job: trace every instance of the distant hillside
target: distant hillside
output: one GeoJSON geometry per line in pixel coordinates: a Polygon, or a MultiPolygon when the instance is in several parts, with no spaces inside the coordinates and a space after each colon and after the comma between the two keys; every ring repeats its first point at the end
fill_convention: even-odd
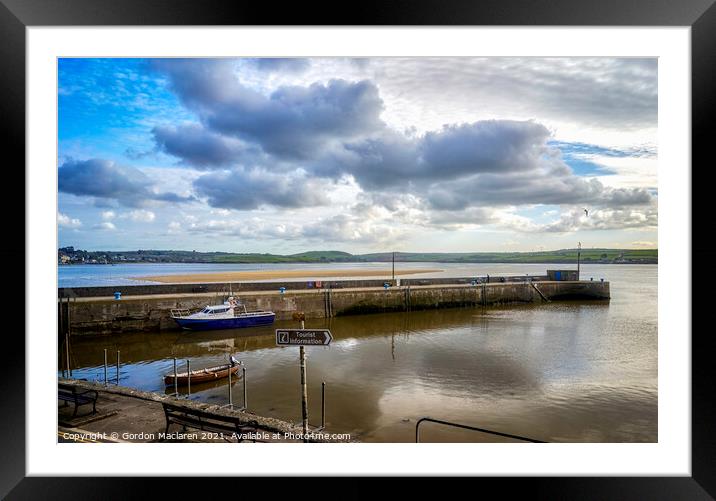
{"type": "MultiPolygon", "coordinates": [[[[533,252],[471,253],[396,253],[395,261],[412,262],[443,262],[466,263],[577,263],[577,249],[564,249],[555,251],[533,252]]],[[[658,249],[634,250],[606,249],[581,249],[580,262],[615,263],[658,263],[658,249]]],[[[368,261],[387,262],[392,261],[392,253],[374,253],[355,256],[361,260],[368,261]]]]}
{"type": "MultiPolygon", "coordinates": [[[[58,249],[58,264],[67,264],[149,263],[153,262],[164,263],[317,263],[344,262],[392,262],[393,252],[354,255],[340,251],[312,251],[289,255],[279,255],[264,253],[237,253],[160,250],[116,251],[86,251],[67,247],[58,249]]],[[[413,253],[395,252],[395,262],[491,263],[522,263],[569,264],[577,262],[577,249],[564,249],[555,251],[533,252],[453,253],[413,253]]],[[[654,264],[658,262],[658,250],[582,249],[581,254],[581,263],[620,263],[654,264]]]]}
{"type": "Polygon", "coordinates": [[[346,252],[336,251],[311,251],[302,253],[290,255],[290,258],[324,261],[332,261],[337,262],[354,260],[356,258],[351,254],[346,252]]]}

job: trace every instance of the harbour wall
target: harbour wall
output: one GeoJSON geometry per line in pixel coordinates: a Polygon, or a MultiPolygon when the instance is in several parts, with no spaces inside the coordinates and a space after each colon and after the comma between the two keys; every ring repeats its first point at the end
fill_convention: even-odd
{"type": "MultiPolygon", "coordinates": [[[[282,287],[288,290],[333,289],[362,288],[369,287],[382,287],[385,282],[393,282],[390,278],[382,279],[327,280],[299,281],[243,282],[182,283],[172,284],[149,284],[58,288],[58,297],[65,298],[113,296],[115,292],[120,292],[122,297],[132,295],[175,294],[206,293],[219,293],[223,294],[229,292],[238,294],[244,291],[277,291],[282,287]]],[[[549,280],[548,275],[526,275],[515,276],[484,276],[449,278],[401,278],[394,282],[404,286],[452,284],[468,284],[474,281],[492,283],[534,281],[540,281],[549,280]]]]}
{"type": "MultiPolygon", "coordinates": [[[[304,312],[307,319],[324,318],[346,315],[459,307],[475,307],[514,303],[536,303],[554,300],[580,299],[585,300],[610,299],[609,281],[528,281],[438,284],[422,285],[408,285],[402,280],[398,287],[342,287],[314,289],[288,289],[284,294],[276,290],[237,291],[248,310],[270,310],[276,313],[276,320],[290,320],[295,312],[304,312]]],[[[125,332],[175,330],[177,326],[170,316],[170,310],[176,308],[194,309],[217,303],[225,297],[223,293],[213,292],[130,295],[116,301],[112,296],[79,297],[58,300],[58,325],[62,336],[68,328],[71,335],[94,334],[115,334],[125,332]]]]}

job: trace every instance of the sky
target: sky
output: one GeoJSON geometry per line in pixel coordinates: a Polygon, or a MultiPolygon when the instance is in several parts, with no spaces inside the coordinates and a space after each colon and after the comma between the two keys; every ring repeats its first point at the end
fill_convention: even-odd
{"type": "Polygon", "coordinates": [[[338,250],[353,253],[391,251],[414,252],[537,251],[570,248],[657,248],[657,59],[626,58],[383,58],[58,59],[58,244],[89,250],[161,249],[288,254],[312,250],[338,250]]]}

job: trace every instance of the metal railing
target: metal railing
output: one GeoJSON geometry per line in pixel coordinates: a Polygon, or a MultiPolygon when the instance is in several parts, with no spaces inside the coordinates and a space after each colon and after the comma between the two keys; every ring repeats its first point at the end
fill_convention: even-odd
{"type": "Polygon", "coordinates": [[[176,308],[174,309],[170,309],[170,316],[173,318],[180,318],[188,316],[192,314],[192,310],[185,308],[176,308]]]}
{"type": "Polygon", "coordinates": [[[546,442],[526,437],[510,434],[495,431],[447,421],[435,419],[428,417],[423,417],[416,422],[415,435],[415,443],[420,443],[419,428],[421,423],[426,421],[453,427],[470,430],[517,440],[535,443],[546,443],[546,442]]]}
{"type": "MultiPolygon", "coordinates": [[[[107,356],[108,354],[107,349],[104,349],[104,384],[106,387],[109,383],[108,376],[108,360],[107,356]]],[[[119,349],[116,353],[116,384],[119,385],[120,381],[120,353],[119,349]]]]}
{"type": "Polygon", "coordinates": [[[537,285],[531,282],[530,283],[530,284],[538,293],[542,299],[546,302],[551,302],[551,300],[546,297],[540,290],[537,286],[537,285]]]}

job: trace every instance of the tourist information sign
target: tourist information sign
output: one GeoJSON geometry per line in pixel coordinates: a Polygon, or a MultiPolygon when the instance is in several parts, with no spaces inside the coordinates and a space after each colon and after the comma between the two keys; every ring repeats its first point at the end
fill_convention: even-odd
{"type": "Polygon", "coordinates": [[[329,345],[332,339],[332,335],[328,329],[276,329],[276,345],[293,345],[297,346],[320,345],[329,345]]]}
{"type": "Polygon", "coordinates": [[[276,329],[276,344],[280,346],[299,346],[299,356],[301,380],[303,435],[303,441],[308,443],[308,403],[305,346],[329,345],[332,339],[332,335],[328,329],[305,329],[305,313],[301,312],[294,312],[293,319],[300,322],[301,329],[276,329]]]}

